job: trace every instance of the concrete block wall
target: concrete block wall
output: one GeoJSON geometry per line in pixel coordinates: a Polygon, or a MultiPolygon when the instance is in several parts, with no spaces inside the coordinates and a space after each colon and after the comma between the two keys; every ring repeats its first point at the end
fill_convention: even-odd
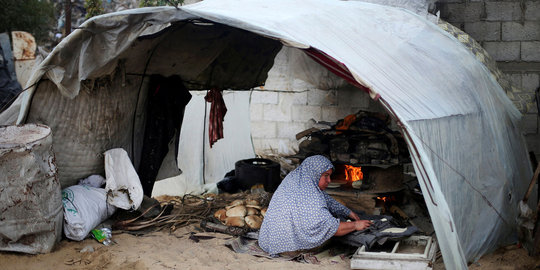
{"type": "Polygon", "coordinates": [[[439,0],[437,6],[440,12],[441,18],[461,29],[470,35],[483,46],[497,63],[499,68],[507,77],[515,88],[512,96],[521,99],[514,102],[523,114],[522,129],[525,134],[529,150],[534,152],[540,161],[540,139],[538,125],[538,109],[535,98],[535,92],[540,86],[540,0],[439,0]]]}
{"type": "Polygon", "coordinates": [[[295,138],[296,134],[311,127],[309,120],[334,122],[360,110],[384,111],[381,105],[370,98],[368,94],[352,87],[345,87],[337,90],[329,90],[311,89],[295,91],[282,91],[258,89],[252,91],[250,108],[251,120],[252,138],[256,154],[264,156],[270,154],[291,155],[298,151],[298,144],[302,141],[295,138]]]}

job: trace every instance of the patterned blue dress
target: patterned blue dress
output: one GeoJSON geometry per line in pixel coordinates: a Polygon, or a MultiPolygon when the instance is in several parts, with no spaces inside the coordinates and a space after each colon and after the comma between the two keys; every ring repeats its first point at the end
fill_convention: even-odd
{"type": "Polygon", "coordinates": [[[271,200],[259,233],[259,246],[265,251],[271,254],[277,254],[283,252],[311,249],[319,246],[332,237],[337,231],[340,221],[336,217],[346,217],[350,214],[351,210],[339,203],[318,187],[319,180],[322,174],[333,167],[332,163],[324,156],[318,155],[306,158],[300,166],[287,175],[274,194],[271,200]]]}

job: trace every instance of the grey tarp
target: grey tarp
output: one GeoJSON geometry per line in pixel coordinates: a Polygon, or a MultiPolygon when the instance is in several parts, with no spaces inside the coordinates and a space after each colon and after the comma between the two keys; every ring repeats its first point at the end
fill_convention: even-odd
{"type": "MultiPolygon", "coordinates": [[[[212,30],[204,26],[229,26],[234,28],[221,28],[223,32],[238,31],[239,37],[255,34],[271,39],[260,39],[260,51],[274,52],[278,46],[271,42],[278,40],[285,45],[300,48],[315,48],[346,67],[358,83],[369,89],[371,97],[381,102],[399,123],[406,138],[446,264],[447,269],[465,269],[468,261],[473,261],[502,244],[509,244],[517,239],[516,229],[517,203],[524,193],[532,172],[523,138],[518,127],[521,116],[486,68],[457,40],[426,19],[403,9],[359,2],[314,0],[299,1],[225,0],[209,0],[195,4],[176,8],[139,9],[104,15],[91,19],[61,43],[41,65],[41,69],[34,73],[30,83],[46,84],[54,92],[61,92],[65,97],[77,100],[77,94],[91,95],[95,93],[118,101],[112,105],[121,107],[126,97],[120,97],[106,84],[119,85],[126,83],[120,79],[101,83],[102,89],[92,88],[81,92],[82,80],[100,78],[122,69],[135,69],[134,73],[144,73],[148,54],[174,36],[166,35],[151,40],[149,46],[140,45],[145,41],[136,38],[147,31],[172,24],[171,32],[184,25],[189,26],[194,35],[177,34],[189,39],[201,37],[211,41],[212,30]]],[[[13,119],[13,113],[18,113],[19,122],[51,119],[47,112],[53,113],[56,108],[33,110],[35,100],[31,103],[36,88],[32,88],[0,118],[0,120],[13,119]]],[[[197,63],[188,56],[207,61],[212,48],[201,54],[196,45],[194,52],[186,52],[182,61],[173,61],[164,50],[161,58],[170,66],[162,65],[160,72],[173,72],[197,63]]],[[[72,139],[74,126],[81,132],[92,127],[58,121],[53,128],[56,138],[72,139]]],[[[108,132],[100,137],[103,143],[110,143],[106,136],[115,137],[121,129],[116,127],[118,119],[110,119],[108,132]]],[[[226,71],[236,72],[235,66],[224,61],[214,65],[227,80],[226,71]]],[[[258,82],[267,69],[265,63],[258,63],[259,69],[252,70],[251,82],[258,82]]],[[[124,72],[134,85],[140,84],[140,78],[129,78],[129,72],[124,72]]],[[[239,57],[243,57],[242,50],[233,50],[239,57]]],[[[202,80],[193,75],[194,85],[202,80]]],[[[133,147],[130,141],[125,139],[120,141],[133,147]]],[[[96,143],[89,137],[86,143],[96,143]]],[[[137,101],[135,97],[127,108],[137,101]]],[[[209,69],[207,79],[213,73],[209,69]]]]}

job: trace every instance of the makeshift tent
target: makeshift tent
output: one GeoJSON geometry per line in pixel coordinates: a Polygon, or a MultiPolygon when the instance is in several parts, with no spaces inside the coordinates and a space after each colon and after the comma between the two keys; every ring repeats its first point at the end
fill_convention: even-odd
{"type": "Polygon", "coordinates": [[[273,58],[282,44],[304,50],[321,63],[337,72],[377,100],[395,117],[406,138],[447,269],[466,269],[469,262],[501,245],[514,242],[517,238],[516,230],[517,204],[525,190],[532,173],[524,140],[519,130],[520,115],[486,67],[456,39],[425,18],[403,9],[359,2],[314,0],[299,1],[209,0],[178,8],[145,8],[103,15],[91,19],[58,45],[31,78],[29,85],[37,84],[0,116],[1,124],[11,121],[44,123],[52,127],[60,178],[66,181],[100,169],[99,156],[105,147],[123,147],[137,157],[140,124],[136,122],[141,101],[138,97],[145,82],[141,77],[146,74],[181,75],[189,89],[207,89],[214,87],[246,89],[263,83],[273,58]]]}

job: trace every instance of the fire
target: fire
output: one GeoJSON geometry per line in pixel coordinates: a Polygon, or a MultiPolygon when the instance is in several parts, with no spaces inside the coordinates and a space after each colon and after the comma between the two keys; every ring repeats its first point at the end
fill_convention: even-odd
{"type": "Polygon", "coordinates": [[[360,180],[364,179],[363,178],[363,174],[361,168],[362,167],[356,167],[349,165],[345,165],[345,173],[347,181],[351,181],[352,182],[360,180]]]}
{"type": "Polygon", "coordinates": [[[385,202],[389,201],[391,199],[388,197],[377,197],[377,199],[382,201],[385,202]]]}

